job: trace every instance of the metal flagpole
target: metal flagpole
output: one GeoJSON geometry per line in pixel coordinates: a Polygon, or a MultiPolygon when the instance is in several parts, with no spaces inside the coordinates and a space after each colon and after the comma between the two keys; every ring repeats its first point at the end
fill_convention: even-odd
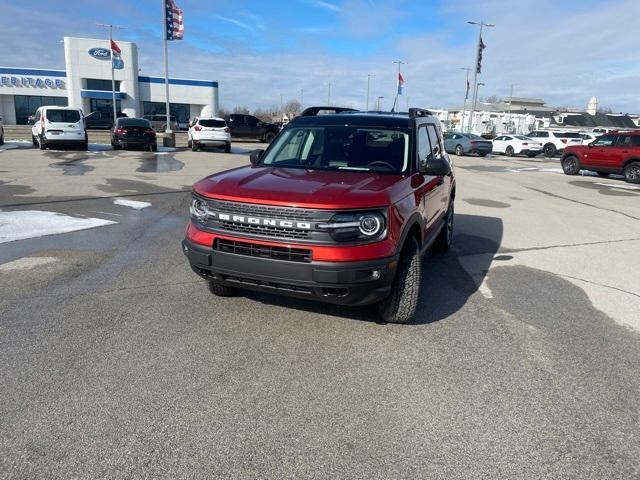
{"type": "Polygon", "coordinates": [[[400,87],[399,81],[401,73],[401,66],[402,64],[406,64],[408,62],[403,62],[399,60],[391,62],[398,65],[398,71],[397,86],[396,93],[392,110],[390,111],[395,112],[396,107],[398,99],[400,87]]]}
{"type": "Polygon", "coordinates": [[[168,42],[167,38],[168,34],[167,27],[167,9],[166,0],[162,0],[163,8],[163,28],[164,32],[163,36],[164,42],[164,55],[165,77],[165,84],[166,106],[166,128],[165,133],[172,133],[171,129],[170,114],[169,84],[168,73],[168,42]]]}
{"type": "Polygon", "coordinates": [[[472,107],[470,113],[469,122],[469,126],[468,131],[471,132],[473,120],[473,116],[475,111],[477,99],[478,88],[477,82],[478,68],[480,60],[481,51],[482,37],[483,27],[493,27],[496,25],[484,23],[484,21],[479,22],[471,21],[466,22],[472,25],[479,25],[479,32],[475,65],[474,66],[474,87],[472,101],[472,107]]]}
{"type": "Polygon", "coordinates": [[[461,131],[464,132],[464,118],[466,110],[466,105],[468,97],[469,76],[469,72],[472,68],[464,67],[460,67],[461,70],[465,70],[466,72],[465,94],[465,95],[461,117],[461,124],[460,122],[461,131]]]}
{"type": "Polygon", "coordinates": [[[109,34],[109,46],[111,65],[111,75],[112,97],[112,103],[113,121],[115,125],[117,119],[116,96],[115,85],[114,62],[114,55],[112,47],[112,40],[113,42],[112,34],[113,28],[125,28],[120,26],[115,26],[111,24],[96,24],[96,26],[108,28],[109,34]]]}
{"type": "Polygon", "coordinates": [[[369,74],[367,74],[367,86],[366,105],[366,111],[370,110],[369,109],[369,105],[370,89],[370,80],[371,78],[375,78],[375,75],[369,74]]]}

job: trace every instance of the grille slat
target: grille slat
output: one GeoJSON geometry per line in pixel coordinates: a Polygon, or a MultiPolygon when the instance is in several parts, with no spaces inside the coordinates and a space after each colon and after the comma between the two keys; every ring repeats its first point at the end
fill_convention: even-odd
{"type": "Polygon", "coordinates": [[[259,225],[243,224],[225,221],[221,221],[220,224],[222,230],[248,234],[291,239],[305,239],[309,238],[309,231],[305,230],[272,227],[259,225]]]}
{"type": "Polygon", "coordinates": [[[240,242],[229,240],[217,239],[213,248],[222,252],[253,257],[266,258],[277,260],[307,263],[310,263],[312,259],[312,254],[311,250],[285,247],[268,246],[245,242],[240,242]]]}
{"type": "Polygon", "coordinates": [[[249,215],[273,218],[278,218],[301,221],[312,220],[314,216],[314,211],[306,209],[289,207],[280,207],[234,202],[232,202],[212,199],[208,201],[210,208],[221,212],[239,215],[249,215]]]}

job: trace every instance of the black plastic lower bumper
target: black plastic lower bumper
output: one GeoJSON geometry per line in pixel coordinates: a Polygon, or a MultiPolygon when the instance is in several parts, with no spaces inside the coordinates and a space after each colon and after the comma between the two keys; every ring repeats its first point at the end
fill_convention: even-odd
{"type": "Polygon", "coordinates": [[[189,260],[192,268],[196,273],[207,280],[230,286],[328,302],[337,304],[357,306],[376,303],[389,295],[397,264],[397,256],[373,261],[359,262],[297,262],[228,253],[209,248],[184,240],[182,244],[183,251],[189,260]]]}

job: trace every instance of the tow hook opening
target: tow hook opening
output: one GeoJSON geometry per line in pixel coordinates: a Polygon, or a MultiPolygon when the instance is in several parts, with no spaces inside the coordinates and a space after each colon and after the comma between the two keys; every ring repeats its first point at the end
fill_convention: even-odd
{"type": "Polygon", "coordinates": [[[350,291],[346,288],[323,288],[322,290],[323,296],[328,297],[338,297],[338,298],[347,296],[349,292],[350,291]]]}

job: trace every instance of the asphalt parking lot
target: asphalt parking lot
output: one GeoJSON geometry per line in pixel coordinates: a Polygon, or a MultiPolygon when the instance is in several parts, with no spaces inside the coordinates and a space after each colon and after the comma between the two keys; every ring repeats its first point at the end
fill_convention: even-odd
{"type": "Polygon", "coordinates": [[[188,216],[189,185],[206,174],[244,164],[255,144],[235,144],[232,154],[210,151],[115,152],[96,144],[88,151],[37,151],[24,142],[0,146],[0,415],[0,478],[586,478],[628,479],[640,477],[640,189],[616,177],[563,176],[557,159],[454,157],[458,186],[454,248],[449,254],[425,257],[422,299],[416,325],[404,326],[378,323],[374,310],[330,306],[256,293],[228,299],[214,297],[190,269],[179,248],[188,216]],[[60,234],[42,236],[52,217],[60,234]]]}

